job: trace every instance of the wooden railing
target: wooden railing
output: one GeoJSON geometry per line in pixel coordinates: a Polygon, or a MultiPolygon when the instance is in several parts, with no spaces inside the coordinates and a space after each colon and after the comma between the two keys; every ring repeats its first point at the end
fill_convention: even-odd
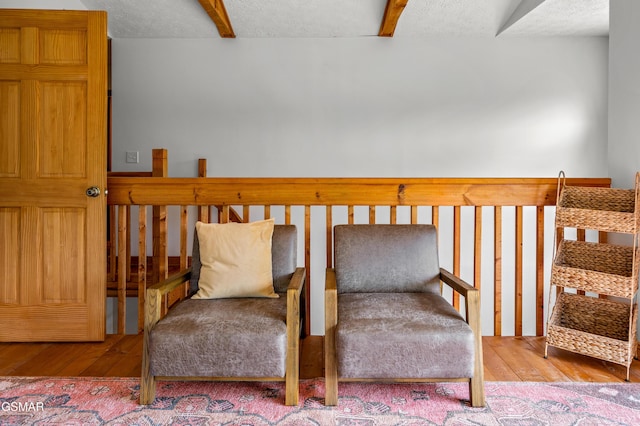
{"type": "MultiPolygon", "coordinates": [[[[110,275],[109,280],[116,285],[110,294],[118,297],[118,333],[124,333],[127,290],[143,304],[145,287],[168,276],[170,268],[169,250],[175,251],[175,268],[187,268],[189,263],[188,245],[192,239],[195,220],[227,222],[235,214],[235,220],[252,221],[275,216],[276,223],[297,224],[307,275],[306,298],[312,302],[322,295],[325,267],[333,265],[332,228],[339,223],[433,223],[439,230],[441,263],[493,298],[493,312],[485,306],[482,311],[492,313],[493,335],[502,335],[504,326],[513,330],[513,335],[522,335],[524,312],[534,310],[536,335],[544,335],[545,301],[545,258],[550,259],[554,246],[553,211],[546,208],[556,204],[557,178],[211,178],[126,177],[111,175],[108,179],[108,203],[116,222],[116,259],[112,264],[126,273],[110,275]],[[137,273],[131,274],[131,244],[137,239],[137,273]],[[150,270],[147,260],[149,229],[151,233],[153,257],[150,270]],[[502,324],[505,308],[513,312],[514,324],[502,324]],[[513,264],[513,275],[503,273],[505,257],[513,264]],[[153,211],[152,226],[149,227],[148,210],[153,211]],[[169,206],[173,206],[174,217],[168,216],[169,206]],[[133,206],[137,206],[137,217],[132,217],[133,206]],[[512,303],[504,296],[513,293],[512,303]]],[[[609,178],[566,179],[568,185],[610,187],[609,178]]],[[[309,333],[310,314],[307,310],[305,325],[309,333]]],[[[140,309],[138,325],[141,330],[143,314],[140,309]]],[[[577,232],[577,239],[585,239],[585,232],[577,232]]],[[[460,302],[452,297],[454,307],[460,302]]]]}

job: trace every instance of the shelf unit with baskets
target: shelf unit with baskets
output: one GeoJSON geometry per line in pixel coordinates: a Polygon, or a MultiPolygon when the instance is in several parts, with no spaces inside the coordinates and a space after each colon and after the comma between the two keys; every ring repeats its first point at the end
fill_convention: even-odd
{"type": "MultiPolygon", "coordinates": [[[[558,199],[556,209],[556,247],[552,267],[550,285],[556,288],[556,301],[547,324],[547,333],[544,357],[548,358],[548,347],[552,346],[626,366],[626,379],[628,382],[631,363],[637,352],[637,340],[636,336],[638,311],[637,304],[638,276],[640,261],[639,239],[640,235],[640,172],[636,174],[635,189],[595,188],[564,185],[564,172],[560,172],[558,186],[558,199]],[[579,230],[596,230],[602,233],[630,234],[634,242],[629,247],[602,242],[590,242],[564,239],[564,228],[575,228],[579,230]]],[[[549,304],[552,298],[550,293],[549,304]]]]}

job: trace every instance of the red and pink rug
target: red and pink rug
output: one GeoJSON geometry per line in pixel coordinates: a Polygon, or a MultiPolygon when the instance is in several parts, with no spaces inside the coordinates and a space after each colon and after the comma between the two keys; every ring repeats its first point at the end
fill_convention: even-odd
{"type": "Polygon", "coordinates": [[[403,384],[341,383],[339,387],[339,406],[326,408],[323,403],[324,385],[323,380],[305,380],[300,382],[300,404],[296,407],[284,407],[284,384],[259,382],[159,382],[155,404],[147,406],[138,405],[139,381],[133,378],[42,378],[0,377],[0,425],[289,425],[411,425],[554,425],[640,425],[640,383],[514,383],[486,382],[487,405],[483,408],[471,408],[468,403],[468,386],[459,383],[433,384],[403,384]]]}

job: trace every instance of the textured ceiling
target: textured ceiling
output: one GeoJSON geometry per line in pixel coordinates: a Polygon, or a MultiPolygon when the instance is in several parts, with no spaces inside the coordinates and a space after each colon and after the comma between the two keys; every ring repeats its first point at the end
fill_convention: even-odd
{"type": "MultiPolygon", "coordinates": [[[[517,36],[566,36],[574,35],[607,36],[609,0],[409,0],[396,28],[395,37],[436,36],[472,36],[493,37],[500,32],[500,37],[517,36]]],[[[348,37],[377,36],[387,0],[224,0],[236,37],[348,37]]],[[[219,37],[217,29],[197,0],[79,0],[88,9],[108,10],[109,16],[109,32],[113,38],[196,38],[219,37]]]]}

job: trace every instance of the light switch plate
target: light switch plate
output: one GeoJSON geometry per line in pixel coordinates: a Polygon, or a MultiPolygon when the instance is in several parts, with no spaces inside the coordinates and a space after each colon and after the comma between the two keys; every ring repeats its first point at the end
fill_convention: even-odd
{"type": "Polygon", "coordinates": [[[139,163],[139,152],[135,151],[136,152],[126,152],[126,163],[139,163]]]}

